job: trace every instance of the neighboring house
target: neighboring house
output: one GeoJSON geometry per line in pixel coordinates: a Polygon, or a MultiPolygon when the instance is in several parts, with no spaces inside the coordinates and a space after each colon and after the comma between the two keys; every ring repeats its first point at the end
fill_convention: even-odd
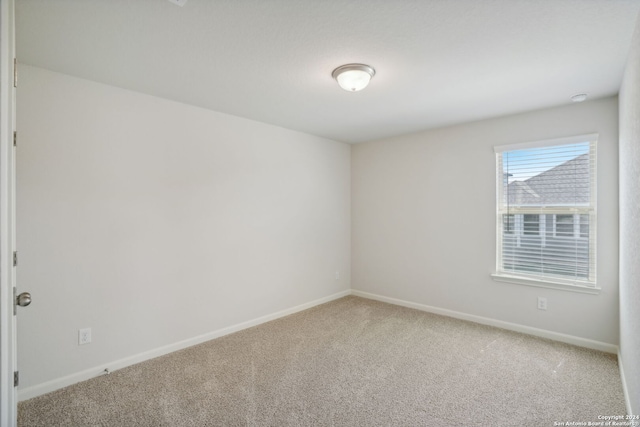
{"type": "MultiPolygon", "coordinates": [[[[579,278],[589,278],[589,266],[587,261],[576,265],[576,259],[589,260],[589,215],[566,212],[551,214],[504,214],[503,235],[503,260],[505,270],[526,271],[538,272],[542,269],[548,273],[579,278]],[[540,257],[541,252],[552,253],[552,257],[540,257]],[[538,261],[529,263],[528,259],[542,259],[543,266],[538,261]]],[[[510,206],[521,208],[584,206],[588,206],[590,186],[589,153],[577,157],[523,181],[513,181],[507,185],[505,197],[510,206]]]]}

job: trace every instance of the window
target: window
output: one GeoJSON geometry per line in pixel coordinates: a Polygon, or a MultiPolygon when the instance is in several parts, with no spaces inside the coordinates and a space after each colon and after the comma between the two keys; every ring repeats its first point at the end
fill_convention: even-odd
{"type": "Polygon", "coordinates": [[[524,228],[524,235],[540,235],[540,215],[526,214],[523,216],[524,228]]]}
{"type": "Polygon", "coordinates": [[[496,147],[497,169],[497,264],[494,279],[569,289],[596,288],[595,236],[596,232],[596,134],[576,137],[506,146],[496,147]]]}
{"type": "Polygon", "coordinates": [[[570,214],[560,214],[555,216],[555,237],[574,237],[574,215],[570,214]]]}

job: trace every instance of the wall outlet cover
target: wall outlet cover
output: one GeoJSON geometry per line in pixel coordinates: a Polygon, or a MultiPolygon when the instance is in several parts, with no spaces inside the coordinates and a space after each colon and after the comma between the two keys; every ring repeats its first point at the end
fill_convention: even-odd
{"type": "Polygon", "coordinates": [[[91,328],[85,328],[83,329],[79,329],[78,334],[78,345],[83,345],[91,343],[91,328]]]}
{"type": "Polygon", "coordinates": [[[538,304],[537,306],[539,310],[547,310],[547,299],[543,297],[538,297],[538,304]]]}

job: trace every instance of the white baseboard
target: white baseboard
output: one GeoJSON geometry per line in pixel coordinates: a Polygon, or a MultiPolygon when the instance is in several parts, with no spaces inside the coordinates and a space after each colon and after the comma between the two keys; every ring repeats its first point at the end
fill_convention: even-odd
{"type": "MultiPolygon", "coordinates": [[[[632,412],[631,403],[629,395],[627,386],[626,379],[624,372],[623,364],[621,356],[620,351],[618,351],[618,362],[623,391],[625,399],[626,411],[627,415],[634,415],[632,412]]],[[[637,415],[639,414],[634,414],[637,415]]]]}
{"type": "Polygon", "coordinates": [[[611,344],[574,336],[503,321],[431,306],[388,297],[370,293],[352,289],[351,294],[356,296],[388,303],[455,318],[518,332],[562,342],[614,354],[618,354],[618,346],[611,344]]]}
{"type": "Polygon", "coordinates": [[[107,368],[110,372],[192,346],[245,329],[273,320],[308,309],[321,304],[350,295],[351,290],[346,290],[313,301],[234,325],[178,342],[128,357],[117,360],[60,378],[18,390],[18,400],[22,401],[45,394],[70,385],[102,375],[107,368]]]}

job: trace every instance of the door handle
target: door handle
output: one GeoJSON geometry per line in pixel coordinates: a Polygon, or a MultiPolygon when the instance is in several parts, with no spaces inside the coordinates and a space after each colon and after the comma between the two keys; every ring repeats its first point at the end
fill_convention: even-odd
{"type": "Polygon", "coordinates": [[[17,296],[16,301],[16,305],[20,306],[21,307],[27,307],[32,302],[32,298],[30,293],[28,292],[24,292],[17,296]]]}

